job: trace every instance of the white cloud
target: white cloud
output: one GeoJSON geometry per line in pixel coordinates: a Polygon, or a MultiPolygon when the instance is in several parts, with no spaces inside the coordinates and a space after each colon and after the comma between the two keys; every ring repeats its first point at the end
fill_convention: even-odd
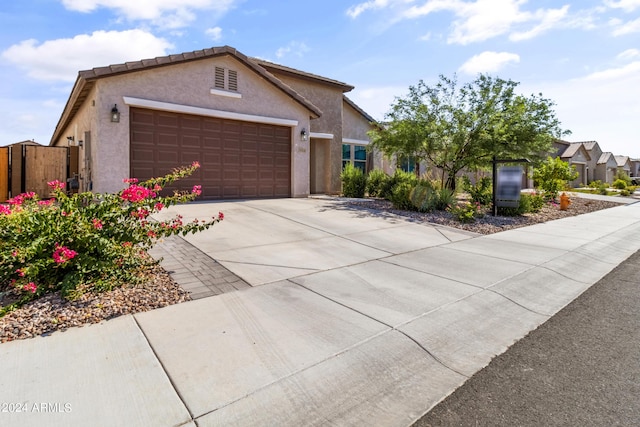
{"type": "Polygon", "coordinates": [[[634,78],[639,81],[640,81],[636,76],[640,76],[640,61],[635,61],[619,68],[611,68],[606,70],[595,72],[583,77],[583,81],[613,81],[634,78]]]}
{"type": "Polygon", "coordinates": [[[6,49],[1,55],[3,59],[25,69],[30,77],[40,80],[74,82],[79,71],[95,67],[152,57],[166,55],[167,50],[173,48],[171,43],[148,32],[141,30],[129,30],[120,32],[114,31],[97,31],[89,35],[85,34],[69,39],[50,40],[40,44],[33,39],[23,41],[6,49]]]}
{"type": "Polygon", "coordinates": [[[509,36],[510,40],[518,41],[531,39],[545,32],[558,26],[558,24],[567,16],[570,6],[566,5],[559,9],[540,10],[536,12],[536,18],[541,22],[528,31],[520,32],[514,32],[509,36]]]}
{"type": "Polygon", "coordinates": [[[451,25],[452,29],[447,41],[452,44],[467,44],[484,41],[501,35],[511,33],[511,40],[516,41],[529,39],[562,25],[569,25],[573,27],[593,26],[593,17],[578,13],[573,17],[569,16],[569,6],[565,5],[557,9],[538,9],[532,12],[522,9],[528,0],[478,0],[474,1],[454,0],[423,0],[420,5],[415,5],[415,0],[372,0],[352,7],[346,12],[349,16],[356,17],[368,10],[374,10],[390,8],[405,8],[398,15],[398,20],[420,18],[438,12],[451,12],[455,17],[451,25]],[[532,26],[527,29],[519,29],[521,26],[532,26]]]}
{"type": "Polygon", "coordinates": [[[221,41],[222,37],[222,28],[218,27],[214,27],[206,30],[205,33],[208,36],[215,42],[221,41]]]}
{"type": "Polygon", "coordinates": [[[465,62],[459,69],[459,71],[470,75],[475,75],[481,73],[489,73],[496,72],[502,69],[506,66],[512,63],[519,63],[520,59],[519,55],[507,52],[500,52],[486,51],[474,56],[465,62]]]}
{"type": "Polygon", "coordinates": [[[611,20],[610,23],[614,24],[615,28],[612,33],[615,36],[619,36],[634,33],[640,32],[640,18],[621,24],[619,20],[611,20]]]}
{"type": "Polygon", "coordinates": [[[301,57],[310,50],[306,44],[302,42],[292,41],[288,45],[284,47],[280,47],[276,52],[276,57],[280,59],[291,54],[296,56],[301,57]]]}
{"type": "Polygon", "coordinates": [[[640,56],[640,51],[639,49],[631,48],[633,49],[628,49],[622,52],[616,56],[617,59],[624,60],[629,60],[640,56]]]}
{"type": "Polygon", "coordinates": [[[622,9],[626,12],[631,12],[640,7],[640,0],[620,0],[616,1],[612,0],[605,0],[604,2],[608,7],[613,8],[618,8],[622,9]]]}
{"type": "Polygon", "coordinates": [[[208,10],[218,14],[223,14],[233,7],[236,0],[110,0],[62,0],[63,5],[70,10],[86,13],[90,13],[99,8],[105,8],[114,10],[116,14],[132,21],[140,20],[149,21],[164,28],[180,28],[188,25],[197,18],[195,11],[208,10]]]}
{"type": "Polygon", "coordinates": [[[349,17],[353,18],[357,18],[359,15],[368,10],[373,9],[372,10],[385,8],[394,2],[390,0],[372,0],[349,7],[346,12],[349,17]]]}

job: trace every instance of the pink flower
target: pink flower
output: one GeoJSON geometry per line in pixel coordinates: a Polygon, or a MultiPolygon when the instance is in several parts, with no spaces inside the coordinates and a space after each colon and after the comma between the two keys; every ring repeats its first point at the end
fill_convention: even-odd
{"type": "Polygon", "coordinates": [[[192,189],[192,193],[198,196],[202,194],[201,185],[194,185],[192,189]]]}
{"type": "Polygon", "coordinates": [[[120,197],[124,200],[129,201],[133,203],[139,202],[145,199],[155,197],[157,194],[147,188],[134,184],[127,188],[128,189],[123,190],[120,197]]]}
{"type": "Polygon", "coordinates": [[[3,204],[0,204],[0,214],[8,215],[11,214],[11,209],[10,207],[3,204]]]}
{"type": "Polygon", "coordinates": [[[61,190],[65,188],[66,184],[58,180],[54,180],[54,181],[47,182],[48,186],[53,190],[57,190],[59,189],[61,190]]]}
{"type": "Polygon", "coordinates": [[[24,277],[25,276],[25,272],[21,269],[17,269],[16,272],[20,277],[24,277]]]}
{"type": "Polygon", "coordinates": [[[158,211],[162,210],[164,208],[164,204],[159,202],[154,205],[154,208],[158,211]]]}
{"type": "Polygon", "coordinates": [[[33,282],[29,282],[28,284],[24,285],[23,289],[32,293],[36,293],[37,289],[37,285],[33,282]]]}
{"type": "Polygon", "coordinates": [[[39,206],[49,206],[53,204],[54,202],[53,198],[48,200],[41,200],[37,202],[39,206]]]}
{"type": "Polygon", "coordinates": [[[13,250],[12,252],[12,256],[17,257],[18,255],[18,250],[13,250]]]}
{"type": "Polygon", "coordinates": [[[147,232],[147,236],[151,238],[155,238],[156,237],[156,233],[152,230],[150,230],[147,232]]]}
{"type": "Polygon", "coordinates": [[[198,161],[194,161],[191,166],[195,168],[199,168],[200,166],[200,165],[198,161]]]}
{"type": "Polygon", "coordinates": [[[138,208],[137,210],[133,211],[132,211],[130,215],[136,218],[138,218],[140,219],[148,217],[150,212],[147,209],[143,208],[138,208]]]}
{"type": "Polygon", "coordinates": [[[77,254],[77,252],[64,246],[60,246],[56,244],[54,252],[52,256],[54,260],[57,264],[61,264],[66,262],[74,258],[77,254]]]}
{"type": "Polygon", "coordinates": [[[155,184],[153,188],[154,191],[158,192],[162,190],[162,188],[159,184],[155,184]]]}
{"type": "Polygon", "coordinates": [[[139,182],[140,181],[136,178],[125,178],[124,180],[123,178],[123,183],[135,184],[139,182]]]}
{"type": "Polygon", "coordinates": [[[224,218],[224,214],[221,212],[219,212],[218,217],[219,220],[223,220],[224,218]]]}
{"type": "Polygon", "coordinates": [[[92,221],[94,228],[98,230],[102,230],[103,226],[103,225],[102,221],[96,218],[95,217],[92,221]]]}
{"type": "Polygon", "coordinates": [[[61,215],[65,217],[68,216],[72,215],[71,214],[70,212],[62,211],[61,210],[61,215]]]}
{"type": "Polygon", "coordinates": [[[130,247],[132,246],[132,242],[123,242],[122,245],[124,247],[130,247]]]}

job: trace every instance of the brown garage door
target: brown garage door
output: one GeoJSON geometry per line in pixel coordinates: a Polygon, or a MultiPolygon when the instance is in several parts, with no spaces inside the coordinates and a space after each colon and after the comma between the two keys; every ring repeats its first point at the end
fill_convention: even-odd
{"type": "Polygon", "coordinates": [[[191,178],[180,180],[176,185],[179,189],[190,189],[194,184],[202,185],[202,197],[208,199],[290,197],[291,167],[290,129],[286,127],[142,109],[131,108],[131,176],[142,180],[163,175],[180,165],[187,165],[197,160],[202,166],[191,178]]]}

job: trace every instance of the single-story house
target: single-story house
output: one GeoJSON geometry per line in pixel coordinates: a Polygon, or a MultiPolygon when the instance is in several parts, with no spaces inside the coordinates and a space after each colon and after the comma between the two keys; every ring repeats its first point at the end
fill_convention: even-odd
{"type": "Polygon", "coordinates": [[[596,180],[600,180],[604,183],[612,183],[617,171],[617,163],[614,156],[611,152],[603,152],[598,160],[596,168],[596,180]]]}
{"type": "Polygon", "coordinates": [[[618,171],[626,173],[627,176],[631,176],[631,162],[629,156],[615,155],[614,157],[617,164],[617,169],[618,171]]]}
{"type": "Polygon", "coordinates": [[[587,183],[589,183],[596,180],[595,176],[598,159],[599,159],[603,152],[599,145],[597,141],[586,141],[582,143],[586,150],[590,158],[590,159],[587,163],[587,183]]]}
{"type": "Polygon", "coordinates": [[[202,197],[209,199],[269,197],[304,197],[314,193],[339,193],[341,188],[340,173],[344,161],[369,170],[381,157],[370,156],[365,148],[369,141],[367,132],[373,128],[372,118],[345,96],[354,87],[342,82],[247,56],[228,46],[202,50],[102,67],[80,72],[50,142],[51,146],[79,145],[80,189],[101,192],[114,192],[124,188],[123,179],[133,177],[142,180],[165,174],[176,167],[198,161],[202,166],[193,176],[182,181],[181,189],[202,184],[202,197]]]}
{"type": "Polygon", "coordinates": [[[570,144],[560,156],[561,159],[574,166],[579,175],[571,184],[574,188],[582,184],[587,185],[588,169],[588,163],[592,160],[583,143],[579,142],[570,143],[570,144]]]}
{"type": "Polygon", "coordinates": [[[636,159],[630,158],[631,170],[631,177],[636,177],[640,176],[640,159],[636,159]]]}

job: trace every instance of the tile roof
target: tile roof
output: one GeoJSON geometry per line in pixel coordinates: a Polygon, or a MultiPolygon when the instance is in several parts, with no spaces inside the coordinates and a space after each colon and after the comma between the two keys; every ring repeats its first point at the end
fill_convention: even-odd
{"type": "Polygon", "coordinates": [[[630,160],[628,156],[615,155],[614,157],[618,166],[620,167],[624,167],[627,163],[630,160]]]}
{"type": "Polygon", "coordinates": [[[344,92],[351,91],[354,87],[341,82],[255,58],[250,58],[229,46],[222,46],[142,60],[117,64],[80,71],[69,98],[57,125],[50,143],[56,142],[60,133],[75,115],[88,96],[98,79],[107,77],[114,76],[176,64],[199,60],[218,56],[229,55],[233,56],[263,78],[283,91],[296,102],[308,109],[313,117],[318,117],[322,116],[322,111],[310,101],[304,97],[270,73],[269,69],[277,70],[284,73],[295,75],[305,79],[319,81],[323,83],[338,87],[344,92]]]}
{"type": "Polygon", "coordinates": [[[597,164],[606,164],[613,155],[611,152],[603,152],[597,162],[597,164]]]}

